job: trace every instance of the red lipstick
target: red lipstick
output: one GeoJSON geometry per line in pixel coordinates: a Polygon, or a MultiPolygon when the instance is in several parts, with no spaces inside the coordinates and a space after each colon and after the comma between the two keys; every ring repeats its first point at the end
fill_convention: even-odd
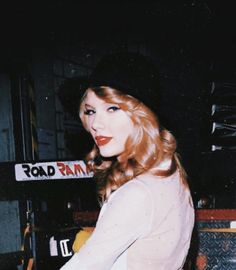
{"type": "Polygon", "coordinates": [[[100,136],[96,136],[95,139],[98,146],[102,146],[108,143],[112,138],[113,137],[100,136]]]}

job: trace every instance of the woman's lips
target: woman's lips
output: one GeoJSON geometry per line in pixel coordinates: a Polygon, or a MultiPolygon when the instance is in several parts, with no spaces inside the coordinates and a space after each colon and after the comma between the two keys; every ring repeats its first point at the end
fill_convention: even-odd
{"type": "Polygon", "coordinates": [[[98,146],[102,146],[108,144],[106,143],[110,143],[109,142],[112,138],[113,137],[100,136],[96,136],[95,139],[98,146]]]}

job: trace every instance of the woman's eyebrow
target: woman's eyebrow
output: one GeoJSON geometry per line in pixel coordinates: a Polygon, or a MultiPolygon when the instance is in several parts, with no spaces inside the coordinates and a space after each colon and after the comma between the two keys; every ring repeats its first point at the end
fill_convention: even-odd
{"type": "Polygon", "coordinates": [[[105,105],[110,106],[118,106],[119,108],[119,104],[118,104],[114,102],[106,102],[105,105]]]}
{"type": "Polygon", "coordinates": [[[92,105],[85,103],[85,107],[87,107],[94,108],[92,105]]]}

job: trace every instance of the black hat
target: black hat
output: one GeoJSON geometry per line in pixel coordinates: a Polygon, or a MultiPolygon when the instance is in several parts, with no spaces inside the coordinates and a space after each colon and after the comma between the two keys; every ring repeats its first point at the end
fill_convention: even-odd
{"type": "Polygon", "coordinates": [[[102,57],[102,58],[95,68],[90,77],[89,82],[89,86],[108,86],[114,88],[134,97],[143,102],[143,103],[154,111],[156,112],[159,93],[159,74],[157,68],[152,61],[148,58],[138,53],[126,52],[122,52],[120,53],[115,53],[106,55],[102,57]]]}
{"type": "Polygon", "coordinates": [[[80,100],[84,93],[84,92],[88,87],[107,86],[114,88],[124,93],[132,96],[143,102],[147,106],[155,112],[157,111],[159,96],[159,74],[157,69],[153,62],[148,58],[138,53],[126,52],[121,52],[117,53],[109,54],[103,56],[96,66],[89,78],[81,77],[68,78],[59,88],[58,94],[59,98],[65,109],[67,111],[77,118],[78,116],[78,108],[80,100]]]}

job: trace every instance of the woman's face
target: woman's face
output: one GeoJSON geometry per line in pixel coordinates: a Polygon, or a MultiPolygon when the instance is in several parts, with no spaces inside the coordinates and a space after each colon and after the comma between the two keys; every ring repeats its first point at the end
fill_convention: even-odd
{"type": "Polygon", "coordinates": [[[133,131],[133,124],[131,120],[126,113],[116,104],[106,102],[98,97],[92,90],[88,90],[87,94],[84,100],[84,112],[88,130],[91,134],[103,157],[108,157],[117,156],[121,154],[125,149],[125,144],[128,137],[133,131]]]}

